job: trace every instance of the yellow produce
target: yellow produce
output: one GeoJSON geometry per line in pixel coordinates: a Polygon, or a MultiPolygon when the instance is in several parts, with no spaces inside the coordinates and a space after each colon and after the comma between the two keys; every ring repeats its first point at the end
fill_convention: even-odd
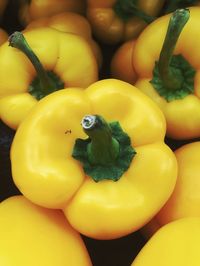
{"type": "Polygon", "coordinates": [[[166,129],[165,120],[161,111],[149,98],[133,86],[125,82],[113,79],[107,79],[94,83],[84,90],[76,88],[70,88],[52,93],[41,100],[32,110],[17,130],[11,149],[11,157],[13,180],[22,193],[34,203],[50,208],[59,208],[63,210],[71,225],[78,231],[85,235],[98,239],[111,239],[126,235],[137,230],[146,223],[157,213],[167,200],[172,192],[176,181],[177,169],[176,160],[174,154],[164,142],[164,138],[166,129]]]}
{"type": "Polygon", "coordinates": [[[135,40],[131,40],[126,42],[125,42],[117,49],[112,58],[110,67],[111,71],[111,76],[114,78],[116,78],[127,82],[133,84],[136,82],[137,77],[133,64],[133,52],[135,45],[135,40]]]}
{"type": "Polygon", "coordinates": [[[0,29],[0,45],[4,43],[8,38],[8,35],[6,31],[1,28],[0,29]]]}
{"type": "Polygon", "coordinates": [[[92,38],[91,26],[85,17],[73,12],[63,12],[58,14],[47,17],[40,18],[35,20],[31,22],[27,25],[26,30],[32,29],[33,28],[44,27],[48,27],[59,30],[59,31],[63,32],[76,34],[81,36],[87,40],[91,47],[93,51],[99,66],[100,67],[102,63],[102,58],[101,51],[99,46],[92,38]]]}
{"type": "Polygon", "coordinates": [[[167,134],[170,138],[179,139],[190,139],[200,137],[200,73],[200,33],[199,29],[200,23],[200,7],[193,7],[189,9],[182,9],[178,10],[173,13],[159,18],[146,28],[141,34],[137,40],[134,51],[133,60],[135,70],[138,75],[138,79],[135,85],[156,102],[163,112],[167,122],[167,134]]]}
{"type": "Polygon", "coordinates": [[[47,17],[64,12],[65,11],[74,12],[82,14],[86,13],[85,12],[85,4],[86,6],[85,0],[29,0],[31,1],[24,0],[20,0],[19,19],[22,23],[26,25],[27,24],[31,21],[40,18],[47,17]]]}
{"type": "Polygon", "coordinates": [[[80,235],[72,229],[61,212],[57,210],[51,210],[42,208],[31,203],[22,196],[13,196],[0,203],[0,265],[5,266],[55,266],[90,266],[92,265],[88,254],[80,235]]]}
{"type": "Polygon", "coordinates": [[[145,236],[149,237],[151,235],[162,226],[170,222],[181,218],[195,216],[200,217],[200,198],[199,194],[200,188],[200,166],[199,162],[200,154],[200,141],[184,145],[176,150],[175,154],[178,164],[178,175],[176,185],[174,190],[172,194],[169,199],[160,211],[142,230],[145,236]]]}
{"type": "Polygon", "coordinates": [[[200,254],[199,250],[200,234],[200,218],[190,217],[192,218],[184,218],[170,223],[164,226],[157,232],[153,236],[146,244],[142,249],[133,262],[130,266],[200,266],[200,254]]]}
{"type": "Polygon", "coordinates": [[[110,44],[114,44],[126,41],[137,37],[140,33],[147,25],[149,23],[153,21],[160,11],[164,3],[164,0],[140,0],[136,1],[130,0],[108,0],[104,1],[100,0],[87,0],[87,17],[92,27],[94,35],[102,42],[110,44]]]}
{"type": "Polygon", "coordinates": [[[0,48],[0,116],[4,123],[10,127],[16,129],[34,105],[43,97],[59,89],[76,86],[84,88],[96,81],[98,77],[98,69],[96,60],[90,46],[86,40],[80,36],[71,33],[67,34],[54,29],[45,28],[35,28],[25,31],[24,35],[19,32],[15,32],[10,39],[10,47],[6,41],[0,48]]]}

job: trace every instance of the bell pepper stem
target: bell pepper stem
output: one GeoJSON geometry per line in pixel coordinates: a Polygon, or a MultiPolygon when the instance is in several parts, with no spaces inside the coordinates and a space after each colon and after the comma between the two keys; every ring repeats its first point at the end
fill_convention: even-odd
{"type": "Polygon", "coordinates": [[[131,166],[132,160],[136,153],[134,149],[131,145],[131,140],[127,133],[123,131],[118,121],[107,123],[104,118],[99,115],[87,115],[83,117],[81,124],[83,130],[90,138],[82,139],[76,139],[72,153],[72,157],[82,163],[85,174],[91,177],[95,182],[99,182],[101,180],[110,180],[115,181],[119,180],[126,171],[131,166]]]}
{"type": "Polygon", "coordinates": [[[172,72],[169,66],[172,58],[175,47],[181,32],[188,20],[190,15],[189,9],[177,9],[172,15],[170,19],[166,35],[161,51],[158,63],[158,67],[160,75],[164,85],[167,89],[176,90],[180,88],[182,83],[182,80],[176,76],[176,74],[172,72]]]}
{"type": "Polygon", "coordinates": [[[54,86],[51,81],[47,74],[46,70],[44,68],[39,59],[33,51],[27,42],[24,36],[21,32],[15,31],[9,38],[9,44],[10,46],[18,49],[26,55],[33,65],[36,71],[38,77],[40,81],[41,88],[44,93],[44,94],[48,94],[48,92],[54,89],[54,86]]]}
{"type": "Polygon", "coordinates": [[[115,160],[118,156],[119,152],[119,144],[117,140],[112,137],[112,134],[111,129],[109,125],[104,119],[104,118],[98,115],[87,115],[83,117],[81,124],[84,131],[89,137],[91,140],[87,148],[88,159],[92,165],[111,165],[115,160]]]}
{"type": "Polygon", "coordinates": [[[141,19],[148,24],[152,22],[157,18],[152,16],[151,16],[147,14],[139,8],[138,9],[137,4],[135,4],[133,0],[117,0],[114,6],[114,9],[117,15],[123,19],[126,19],[135,16],[141,19]]]}
{"type": "Polygon", "coordinates": [[[149,24],[155,20],[156,18],[152,16],[148,15],[140,9],[135,5],[134,4],[130,6],[130,8],[129,12],[130,12],[135,16],[141,19],[148,24],[149,24]]]}

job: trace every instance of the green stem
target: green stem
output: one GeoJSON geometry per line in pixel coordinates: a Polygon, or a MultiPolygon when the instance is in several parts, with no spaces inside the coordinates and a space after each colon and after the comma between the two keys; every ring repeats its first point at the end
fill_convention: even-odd
{"type": "Polygon", "coordinates": [[[131,145],[131,140],[127,133],[125,133],[121,127],[119,122],[115,121],[108,123],[101,116],[97,115],[87,115],[83,118],[81,123],[84,131],[89,137],[85,139],[76,139],[72,153],[72,157],[82,163],[85,174],[89,176],[96,182],[103,180],[110,180],[117,181],[127,170],[131,166],[132,160],[136,153],[134,149],[131,145]]]}
{"type": "Polygon", "coordinates": [[[44,94],[46,95],[50,93],[54,88],[55,87],[51,80],[48,76],[46,71],[42,65],[40,61],[36,55],[28,44],[25,38],[21,32],[17,32],[17,31],[10,36],[9,41],[9,45],[18,49],[26,55],[29,59],[33,65],[36,71],[40,82],[40,86],[43,93],[44,94]]]}
{"type": "Polygon", "coordinates": [[[173,13],[171,17],[162,49],[160,55],[158,63],[159,74],[160,74],[162,81],[165,87],[168,89],[176,90],[180,88],[183,81],[179,78],[177,76],[170,68],[170,64],[176,44],[184,26],[188,20],[190,15],[189,13],[189,9],[178,9],[173,13]]]}
{"type": "Polygon", "coordinates": [[[101,116],[97,115],[86,115],[82,120],[82,125],[83,129],[87,135],[88,135],[91,140],[87,148],[88,158],[89,162],[94,165],[110,165],[115,161],[118,156],[119,152],[119,144],[117,140],[112,137],[112,134],[110,126],[108,124],[101,116]]]}
{"type": "Polygon", "coordinates": [[[130,12],[135,16],[141,19],[148,24],[149,24],[155,20],[156,18],[152,16],[148,15],[136,6],[137,5],[132,4],[130,7],[130,12]]]}
{"type": "Polygon", "coordinates": [[[151,16],[147,14],[137,7],[137,3],[136,5],[133,0],[117,0],[115,5],[114,8],[115,11],[118,16],[125,20],[126,20],[134,16],[135,16],[141,19],[148,24],[152,22],[157,18],[152,16],[151,16]]]}

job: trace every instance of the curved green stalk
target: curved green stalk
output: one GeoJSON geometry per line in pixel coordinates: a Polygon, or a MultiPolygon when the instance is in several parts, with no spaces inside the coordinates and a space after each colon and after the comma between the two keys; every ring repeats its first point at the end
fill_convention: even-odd
{"type": "Polygon", "coordinates": [[[21,32],[16,31],[10,36],[9,40],[9,44],[10,46],[18,49],[26,55],[31,62],[34,67],[36,71],[37,75],[36,79],[30,84],[29,91],[36,99],[40,99],[45,96],[55,91],[64,87],[64,83],[52,72],[48,71],[45,70],[39,59],[33,51],[27,42],[24,36],[21,32]]]}

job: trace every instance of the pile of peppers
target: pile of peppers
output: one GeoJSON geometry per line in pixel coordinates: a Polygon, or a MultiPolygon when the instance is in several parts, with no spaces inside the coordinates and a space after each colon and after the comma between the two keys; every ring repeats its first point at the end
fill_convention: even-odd
{"type": "Polygon", "coordinates": [[[200,236],[200,61],[200,1],[196,0],[146,0],[112,0],[107,1],[83,0],[46,0],[42,1],[30,0],[0,0],[0,225],[0,266],[155,266],[200,266],[199,246],[200,236]]]}

